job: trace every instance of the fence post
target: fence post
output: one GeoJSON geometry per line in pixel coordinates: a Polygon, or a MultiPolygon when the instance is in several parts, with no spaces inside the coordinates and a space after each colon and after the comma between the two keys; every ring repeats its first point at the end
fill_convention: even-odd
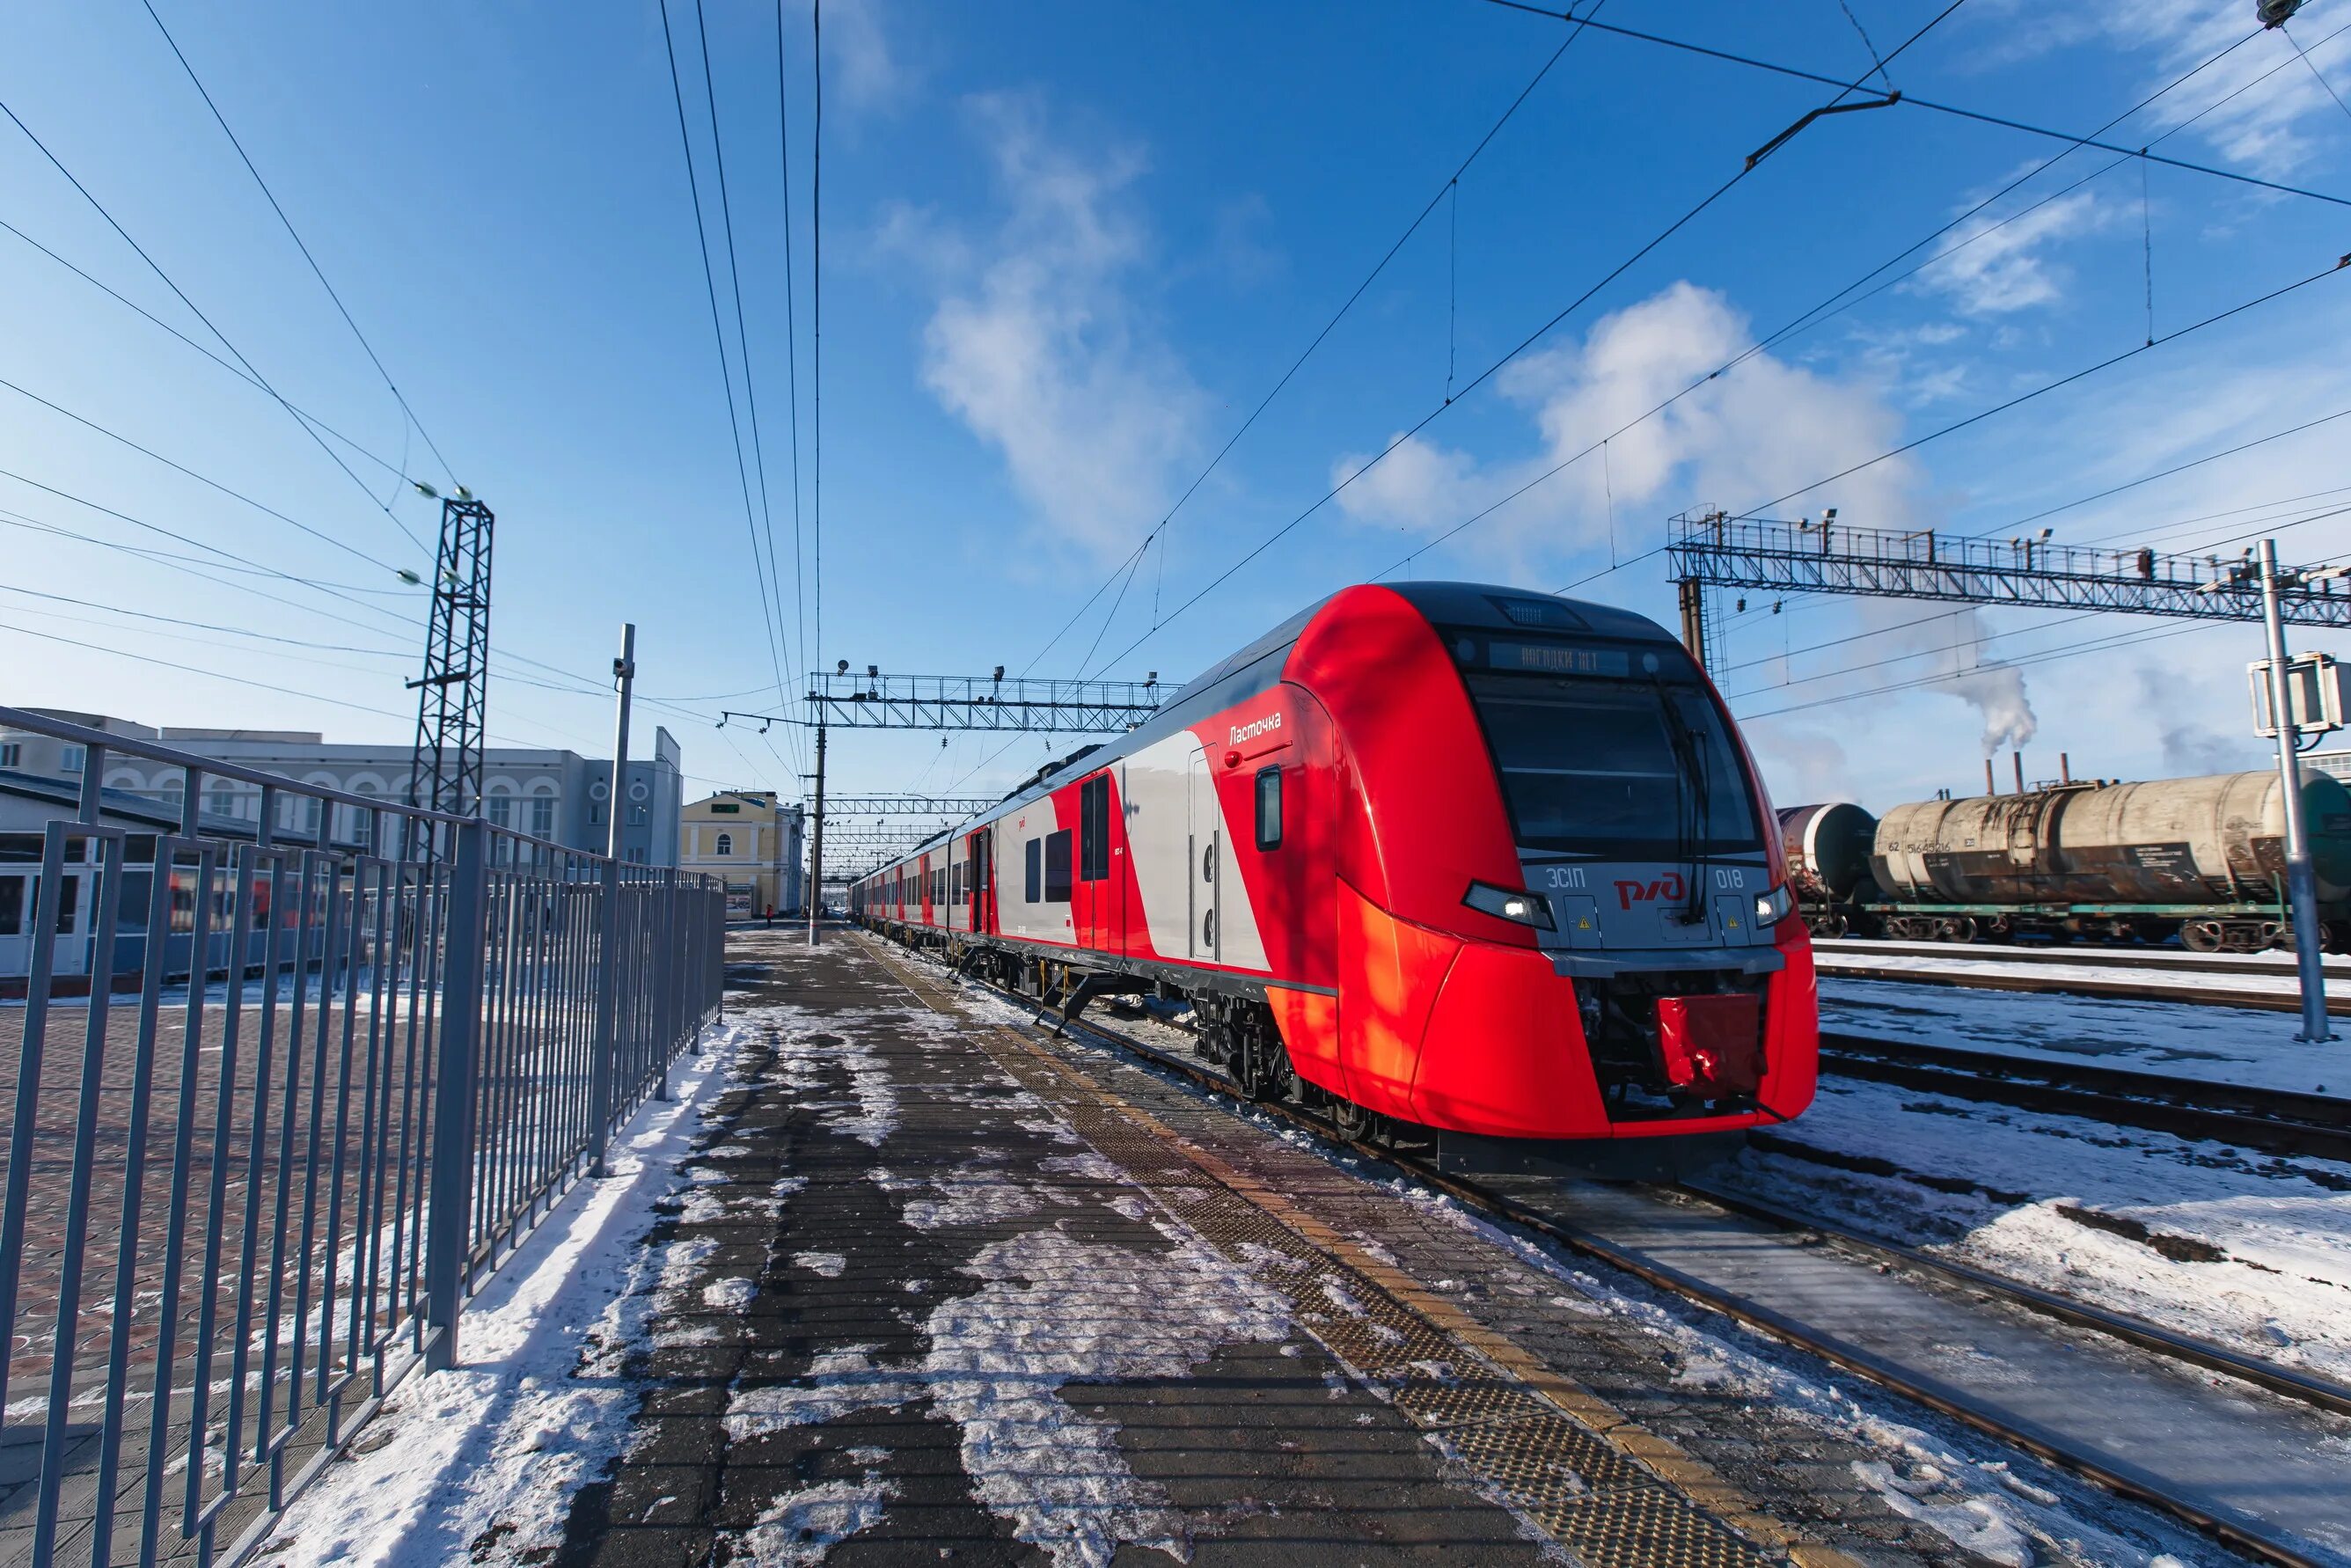
{"type": "Polygon", "coordinates": [[[590,1053],[588,1150],[590,1176],[604,1176],[612,1097],[611,1076],[616,1048],[619,971],[619,907],[621,893],[620,864],[609,857],[600,865],[601,889],[598,903],[598,953],[596,1012],[590,1053]]]}
{"type": "Polygon", "coordinates": [[[670,1065],[682,1042],[674,999],[682,993],[683,977],[677,953],[679,873],[672,869],[658,873],[660,908],[656,953],[660,955],[657,1001],[657,1032],[658,1075],[655,1098],[663,1103],[672,1099],[670,1065]]]}
{"type": "Polygon", "coordinates": [[[456,1365],[458,1321],[464,1291],[473,1180],[475,1071],[482,1014],[485,967],[487,828],[478,817],[456,828],[445,929],[439,1030],[440,1060],[434,1083],[432,1180],[425,1246],[427,1370],[442,1370],[456,1365]]]}

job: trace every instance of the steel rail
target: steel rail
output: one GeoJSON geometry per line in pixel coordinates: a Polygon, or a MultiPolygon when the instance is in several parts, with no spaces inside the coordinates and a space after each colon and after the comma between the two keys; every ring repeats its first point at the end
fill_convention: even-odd
{"type": "MultiPolygon", "coordinates": [[[[1150,1065],[1172,1071],[1208,1090],[1284,1119],[1336,1145],[1384,1163],[1488,1215],[1509,1221],[1586,1257],[1609,1264],[1662,1291],[1716,1311],[2005,1443],[2018,1447],[2095,1484],[2153,1507],[2223,1542],[2285,1568],[2321,1568],[2320,1561],[2166,1490],[2158,1479],[2100,1461],[2072,1448],[2058,1435],[2028,1430],[1982,1408],[1926,1373],[1914,1373],[1865,1349],[1843,1343],[1759,1301],[1646,1256],[1591,1229],[1555,1218],[1472,1180],[1387,1146],[1350,1138],[1327,1119],[1299,1106],[1274,1101],[1249,1101],[1228,1075],[1095,1021],[1069,1022],[1034,998],[958,971],[956,977],[1023,1007],[1039,1022],[1084,1032],[1150,1065]]],[[[1989,1289],[2005,1293],[2012,1283],[1988,1274],[1989,1289]]],[[[2155,1351],[2152,1334],[2147,1341],[2124,1340],[2137,1348],[2155,1351]]]]}
{"type": "MultiPolygon", "coordinates": [[[[2247,978],[2293,978],[2296,972],[2291,954],[2257,954],[2229,956],[2166,949],[2077,947],[1909,941],[1887,938],[1813,936],[1815,956],[1871,957],[1892,956],[2032,966],[2112,967],[2144,970],[2152,974],[2215,974],[2247,978]]],[[[2351,979],[2351,957],[2331,956],[2325,967],[2330,977],[2351,979]]]]}
{"type": "Polygon", "coordinates": [[[2232,1376],[2335,1413],[2351,1415],[2351,1385],[2288,1367],[2132,1315],[2105,1309],[1830,1219],[1695,1178],[1684,1177],[1676,1185],[1708,1202],[1765,1220],[1789,1231],[1817,1233],[1855,1248],[1879,1254],[2079,1327],[2089,1329],[2170,1358],[2232,1376]]]}
{"type": "Polygon", "coordinates": [[[2229,1084],[2071,1061],[2050,1061],[1955,1047],[1823,1030],[1821,1061],[1824,1071],[1968,1099],[2260,1148],[2265,1152],[2351,1161],[2351,1098],[2229,1084]]]}
{"type": "MultiPolygon", "coordinates": [[[[1890,967],[1823,961],[1816,966],[1822,978],[1913,984],[2031,994],[2058,994],[2209,1007],[2231,1007],[2268,1011],[2299,1012],[2299,995],[2292,991],[2253,991],[2194,985],[2152,986],[2128,980],[1890,967]]],[[[2326,1009],[2334,1016],[2351,1016],[2351,997],[2329,996],[2326,1009]]]]}

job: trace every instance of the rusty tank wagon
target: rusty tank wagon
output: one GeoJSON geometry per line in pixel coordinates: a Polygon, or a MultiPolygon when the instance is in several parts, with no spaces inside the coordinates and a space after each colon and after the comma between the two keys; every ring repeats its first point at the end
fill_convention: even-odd
{"type": "MultiPolygon", "coordinates": [[[[2248,951],[2291,943],[2285,904],[2283,786],[2275,772],[2248,772],[2133,783],[2069,782],[2015,793],[1911,802],[1891,809],[1875,822],[1865,876],[1836,887],[1849,866],[1854,821],[1857,808],[1793,808],[1780,814],[1793,883],[1800,852],[1818,872],[1809,887],[1799,882],[1807,920],[1821,936],[1872,935],[1901,939],[1961,941],[2036,936],[2126,941],[2179,940],[2195,951],[2248,951]]],[[[2351,792],[2334,778],[2305,772],[2301,787],[2329,947],[2340,952],[2351,942],[2351,792]]]]}

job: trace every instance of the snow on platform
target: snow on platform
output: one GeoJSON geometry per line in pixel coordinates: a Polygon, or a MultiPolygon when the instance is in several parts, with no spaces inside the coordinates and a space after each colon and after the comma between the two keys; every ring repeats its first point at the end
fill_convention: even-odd
{"type": "Polygon", "coordinates": [[[2334,1019],[2338,1042],[2315,1046],[2297,1042],[2298,1016],[2294,1013],[2196,1004],[2007,991],[1844,978],[1823,970],[1819,983],[1823,1030],[2006,1053],[2040,1061],[2084,1061],[2116,1068],[2252,1087],[2351,1097],[2351,1019],[2334,1019]]]}
{"type": "Polygon", "coordinates": [[[271,1564],[670,1564],[961,1561],[1251,1568],[1301,1563],[1654,1561],[1626,1532],[1669,1521],[1726,1563],[1774,1562],[1792,1537],[1891,1565],[2064,1560],[2137,1564],[2218,1561],[2176,1527],[1754,1337],[1693,1322],[1645,1291],[1464,1215],[1449,1200],[1075,1040],[1050,1040],[1019,1010],[858,936],[810,952],[795,934],[736,933],[726,1027],[622,1139],[611,1179],[577,1186],[467,1314],[459,1371],[413,1378],[287,1517],[266,1552],[271,1564]]]}

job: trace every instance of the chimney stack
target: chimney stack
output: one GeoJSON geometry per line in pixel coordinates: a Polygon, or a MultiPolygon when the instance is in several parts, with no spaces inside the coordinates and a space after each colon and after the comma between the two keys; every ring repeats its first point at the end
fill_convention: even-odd
{"type": "Polygon", "coordinates": [[[1985,760],[1987,795],[1994,795],[1998,793],[1992,758],[1988,756],[1985,760]]]}
{"type": "Polygon", "coordinates": [[[2024,792],[2024,778],[2022,768],[2021,747],[2012,752],[2016,791],[2019,795],[2024,792]]]}
{"type": "Polygon", "coordinates": [[[2071,780],[2069,755],[2062,750],[2060,755],[2061,771],[2061,782],[2070,784],[2071,780]]]}

